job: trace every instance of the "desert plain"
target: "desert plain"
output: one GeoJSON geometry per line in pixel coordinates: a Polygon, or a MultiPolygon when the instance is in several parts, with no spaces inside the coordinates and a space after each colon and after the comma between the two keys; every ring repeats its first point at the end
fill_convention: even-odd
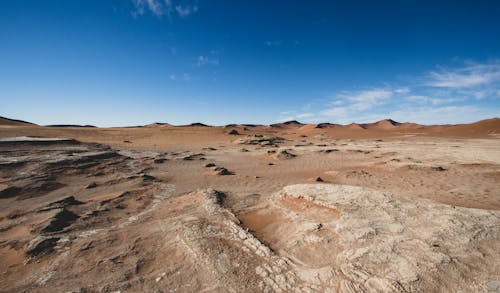
{"type": "Polygon", "coordinates": [[[469,124],[428,126],[384,120],[366,124],[304,124],[294,121],[269,125],[238,124],[214,127],[197,123],[181,126],[158,123],[138,127],[104,128],[71,125],[41,126],[1,117],[0,122],[0,292],[500,292],[500,119],[496,118],[469,124]]]}

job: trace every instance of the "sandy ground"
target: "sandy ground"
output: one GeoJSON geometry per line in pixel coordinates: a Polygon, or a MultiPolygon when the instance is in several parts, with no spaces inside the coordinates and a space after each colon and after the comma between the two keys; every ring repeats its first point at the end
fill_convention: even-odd
{"type": "Polygon", "coordinates": [[[282,127],[201,127],[83,128],[23,126],[0,126],[0,138],[27,136],[70,138],[75,140],[0,142],[0,291],[69,292],[256,292],[362,292],[429,292],[438,291],[493,292],[500,289],[500,139],[496,136],[500,131],[495,125],[482,132],[460,126],[443,135],[443,129],[338,130],[286,125],[282,127]],[[238,130],[239,135],[227,134],[233,128],[238,130]]]}

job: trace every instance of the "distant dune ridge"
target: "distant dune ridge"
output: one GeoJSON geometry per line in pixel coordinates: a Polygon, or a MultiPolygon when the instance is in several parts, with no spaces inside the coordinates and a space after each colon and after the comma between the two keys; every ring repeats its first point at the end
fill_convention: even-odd
{"type": "Polygon", "coordinates": [[[70,124],[54,124],[50,125],[44,125],[47,127],[73,127],[80,128],[78,127],[87,128],[96,128],[96,126],[92,125],[86,125],[70,124]]]}
{"type": "MultiPolygon", "coordinates": [[[[161,128],[183,127],[190,128],[233,128],[239,131],[297,131],[301,134],[317,134],[323,131],[335,133],[337,131],[342,133],[351,132],[360,134],[365,132],[368,133],[372,131],[377,133],[397,131],[424,131],[429,134],[438,135],[444,134],[462,136],[479,135],[500,134],[500,118],[491,118],[468,124],[425,125],[407,122],[402,123],[389,119],[385,119],[371,123],[353,123],[344,125],[326,122],[315,124],[305,124],[296,120],[292,120],[268,125],[252,124],[228,124],[224,126],[213,126],[198,122],[185,125],[174,125],[162,122],[156,122],[142,126],[132,126],[130,127],[161,128]]],[[[0,126],[26,126],[39,127],[39,125],[30,122],[3,117],[0,117],[0,126]]],[[[56,124],[58,125],[47,125],[44,127],[63,128],[75,127],[84,128],[96,128],[96,126],[90,125],[56,124]]]]}

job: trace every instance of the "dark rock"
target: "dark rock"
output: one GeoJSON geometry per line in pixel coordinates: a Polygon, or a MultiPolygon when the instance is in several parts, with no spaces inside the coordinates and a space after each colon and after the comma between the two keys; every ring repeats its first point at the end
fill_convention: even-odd
{"type": "Polygon", "coordinates": [[[50,238],[40,236],[31,241],[28,246],[26,252],[29,256],[37,256],[45,254],[48,254],[54,251],[54,248],[57,244],[60,238],[58,237],[48,237],[50,238]]]}
{"type": "Polygon", "coordinates": [[[218,175],[234,175],[234,173],[223,167],[216,167],[214,170],[217,176],[218,175]]]}
{"type": "Polygon", "coordinates": [[[141,177],[143,181],[153,181],[157,179],[154,176],[146,174],[142,174],[141,177]]]}
{"type": "Polygon", "coordinates": [[[79,218],[79,216],[70,211],[65,208],[63,208],[60,212],[56,214],[52,220],[46,227],[41,230],[42,233],[46,233],[57,232],[62,230],[68,226],[70,226],[75,220],[79,218]]]}
{"type": "Polygon", "coordinates": [[[156,158],[158,159],[154,159],[153,162],[153,163],[157,164],[161,164],[167,161],[167,159],[165,158],[156,158]]]}
{"type": "Polygon", "coordinates": [[[296,157],[296,155],[291,153],[286,150],[284,150],[280,151],[280,152],[276,154],[276,158],[281,159],[290,159],[296,157]]]}
{"type": "Polygon", "coordinates": [[[270,145],[274,145],[277,143],[281,143],[285,140],[282,138],[271,135],[264,135],[266,136],[260,135],[252,135],[254,136],[249,136],[248,135],[246,139],[240,139],[239,142],[240,144],[257,145],[264,145],[262,146],[270,145]]]}
{"type": "Polygon", "coordinates": [[[339,151],[339,149],[325,149],[327,150],[323,150],[320,152],[329,153],[339,151]]]}
{"type": "Polygon", "coordinates": [[[205,150],[214,151],[218,149],[211,147],[205,147],[201,149],[205,150]]]}
{"type": "Polygon", "coordinates": [[[205,155],[202,153],[196,153],[198,154],[194,154],[183,157],[182,160],[185,160],[190,161],[196,159],[200,159],[205,155]]]}
{"type": "Polygon", "coordinates": [[[8,198],[16,196],[22,191],[22,189],[18,187],[12,186],[7,188],[6,188],[0,191],[0,198],[8,198]]]}
{"type": "Polygon", "coordinates": [[[94,182],[92,182],[88,184],[85,188],[86,189],[92,189],[97,187],[97,184],[94,182]]]}
{"type": "Polygon", "coordinates": [[[446,171],[447,169],[441,166],[436,166],[438,167],[432,167],[432,170],[437,171],[446,171]]]}
{"type": "Polygon", "coordinates": [[[57,201],[53,202],[43,207],[36,211],[41,212],[56,209],[62,209],[68,206],[74,205],[78,205],[83,204],[83,202],[76,200],[74,196],[69,196],[57,201]]]}

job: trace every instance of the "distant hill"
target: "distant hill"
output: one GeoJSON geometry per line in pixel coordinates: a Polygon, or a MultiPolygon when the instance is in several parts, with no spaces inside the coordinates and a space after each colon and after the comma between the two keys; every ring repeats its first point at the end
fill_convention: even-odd
{"type": "Polygon", "coordinates": [[[196,122],[197,123],[192,123],[186,126],[204,127],[212,127],[208,125],[202,123],[196,122]]]}
{"type": "Polygon", "coordinates": [[[12,119],[0,116],[0,125],[11,126],[36,126],[36,124],[29,122],[21,120],[12,119]]]}
{"type": "Polygon", "coordinates": [[[295,120],[290,120],[292,121],[288,121],[281,123],[271,124],[270,126],[273,128],[284,128],[301,127],[303,126],[306,125],[295,120]]]}
{"type": "Polygon", "coordinates": [[[165,123],[156,122],[143,126],[146,127],[154,128],[157,127],[168,127],[172,126],[171,124],[167,123],[165,123]]]}

